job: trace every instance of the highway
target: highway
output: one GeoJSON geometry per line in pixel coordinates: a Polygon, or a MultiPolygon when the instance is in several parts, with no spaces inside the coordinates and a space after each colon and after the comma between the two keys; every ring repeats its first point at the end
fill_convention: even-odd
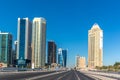
{"type": "Polygon", "coordinates": [[[19,73],[13,73],[15,74],[11,73],[11,74],[0,75],[0,80],[96,80],[83,74],[78,71],[72,70],[69,71],[57,72],[31,72],[23,73],[25,72],[19,73]]]}
{"type": "Polygon", "coordinates": [[[46,77],[44,77],[36,79],[34,80],[96,80],[92,78],[83,74],[78,71],[71,70],[71,71],[66,72],[54,75],[46,77]]]}
{"type": "Polygon", "coordinates": [[[40,71],[36,72],[38,71],[34,72],[35,71],[31,72],[14,72],[13,73],[11,72],[12,73],[8,72],[1,73],[0,71],[0,80],[24,80],[28,78],[31,78],[37,76],[46,75],[47,74],[54,73],[56,71],[46,72],[38,72],[40,71]]]}

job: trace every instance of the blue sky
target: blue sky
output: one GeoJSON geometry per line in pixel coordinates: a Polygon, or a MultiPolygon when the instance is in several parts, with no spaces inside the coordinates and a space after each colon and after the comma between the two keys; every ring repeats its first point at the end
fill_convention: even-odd
{"type": "Polygon", "coordinates": [[[53,40],[57,43],[57,47],[61,47],[65,49],[68,49],[68,66],[74,66],[75,62],[75,57],[78,53],[81,56],[85,56],[87,59],[88,53],[88,31],[92,26],[94,23],[98,23],[101,28],[104,32],[104,52],[103,54],[104,60],[103,60],[105,65],[109,65],[114,63],[116,61],[120,61],[120,0],[1,0],[0,3],[0,30],[3,32],[9,32],[13,34],[13,40],[16,40],[17,34],[17,18],[19,17],[23,18],[24,17],[29,17],[31,21],[35,17],[42,17],[46,18],[47,22],[47,41],[49,40],[53,40]]]}

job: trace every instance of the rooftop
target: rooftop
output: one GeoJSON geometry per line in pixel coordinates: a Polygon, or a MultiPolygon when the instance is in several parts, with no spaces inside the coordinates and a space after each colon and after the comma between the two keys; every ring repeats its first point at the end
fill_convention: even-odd
{"type": "Polygon", "coordinates": [[[100,29],[99,25],[96,23],[92,26],[91,30],[92,29],[100,29]]]}

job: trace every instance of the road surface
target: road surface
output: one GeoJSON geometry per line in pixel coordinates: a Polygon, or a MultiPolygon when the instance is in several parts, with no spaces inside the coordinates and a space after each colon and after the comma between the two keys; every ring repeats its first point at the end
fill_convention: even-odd
{"type": "Polygon", "coordinates": [[[96,80],[92,78],[81,73],[78,71],[72,70],[70,71],[69,71],[62,73],[50,76],[36,79],[34,80],[96,80]]]}
{"type": "Polygon", "coordinates": [[[11,74],[0,75],[0,80],[96,80],[92,78],[83,74],[84,73],[80,73],[79,71],[74,70],[70,70],[70,71],[55,72],[31,72],[23,73],[25,72],[21,73],[17,73],[11,74]]]}
{"type": "Polygon", "coordinates": [[[37,72],[20,72],[13,73],[11,72],[12,73],[8,72],[1,73],[0,71],[0,80],[24,80],[28,78],[31,78],[36,76],[40,76],[52,73],[56,72],[55,71],[47,72],[41,72],[37,71],[39,72],[35,71],[37,72]]]}

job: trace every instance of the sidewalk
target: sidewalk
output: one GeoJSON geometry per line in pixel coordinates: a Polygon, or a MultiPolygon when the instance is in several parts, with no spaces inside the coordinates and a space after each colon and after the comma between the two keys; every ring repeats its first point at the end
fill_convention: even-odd
{"type": "Polygon", "coordinates": [[[105,80],[120,80],[120,74],[116,74],[108,73],[97,72],[87,71],[79,71],[81,72],[85,74],[85,75],[92,76],[94,78],[98,78],[98,80],[100,79],[105,80]]]}

